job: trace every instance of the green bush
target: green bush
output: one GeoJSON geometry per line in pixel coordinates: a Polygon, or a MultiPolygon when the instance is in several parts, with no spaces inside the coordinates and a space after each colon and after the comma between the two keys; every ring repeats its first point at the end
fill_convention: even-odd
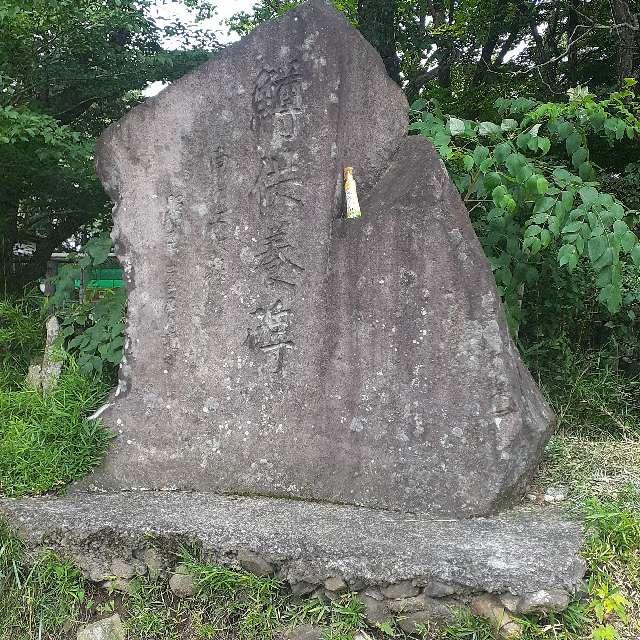
{"type": "Polygon", "coordinates": [[[8,299],[0,300],[0,387],[14,387],[24,380],[31,360],[42,352],[44,341],[44,324],[40,315],[40,304],[41,296],[29,295],[22,299],[12,300],[8,299]]]}
{"type": "Polygon", "coordinates": [[[109,388],[103,379],[83,376],[74,361],[70,359],[64,368],[57,387],[48,394],[24,387],[12,390],[0,387],[0,492],[13,496],[61,489],[66,484],[84,475],[100,462],[110,440],[109,431],[98,421],[90,421],[85,418],[105,401],[109,388]]]}
{"type": "Polygon", "coordinates": [[[581,87],[571,90],[568,102],[542,103],[527,99],[499,99],[495,105],[502,116],[501,122],[464,120],[442,112],[437,104],[421,99],[412,104],[414,119],[411,128],[431,140],[442,158],[467,207],[497,281],[498,289],[505,303],[510,325],[516,332],[522,321],[522,298],[526,288],[536,286],[544,269],[563,275],[557,281],[568,280],[580,265],[587,265],[591,277],[585,295],[595,290],[598,302],[614,314],[624,310],[633,321],[635,314],[632,307],[639,302],[634,284],[640,267],[640,243],[635,232],[639,213],[623,205],[601,180],[591,150],[595,141],[608,147],[610,153],[627,139],[636,141],[640,133],[637,99],[632,91],[636,81],[628,80],[624,89],[600,100],[581,87]]]}
{"type": "Polygon", "coordinates": [[[79,258],[75,264],[64,265],[55,281],[55,293],[49,301],[49,305],[61,321],[61,333],[63,346],[76,360],[81,371],[88,375],[100,375],[109,379],[112,384],[116,383],[118,366],[122,358],[124,341],[124,320],[126,305],[126,293],[124,289],[102,292],[101,297],[96,300],[75,300],[75,281],[80,278],[81,269],[92,269],[104,264],[108,257],[112,246],[111,240],[108,235],[101,235],[90,240],[84,248],[86,254],[79,258]]]}

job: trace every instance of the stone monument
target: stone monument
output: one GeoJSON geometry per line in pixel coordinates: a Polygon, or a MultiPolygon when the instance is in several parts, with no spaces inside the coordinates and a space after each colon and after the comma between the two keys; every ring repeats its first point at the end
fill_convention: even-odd
{"type": "Polygon", "coordinates": [[[552,416],[511,341],[491,271],[463,205],[433,147],[421,137],[406,137],[408,105],[399,87],[388,78],[377,52],[326,3],[317,1],[264,26],[137,109],[107,131],[98,149],[98,172],[116,204],[114,239],[129,284],[128,341],[118,395],[102,418],[119,432],[115,448],[89,484],[98,489],[173,489],[298,498],[455,517],[490,514],[518,499],[548,437],[552,416]],[[359,220],[345,220],[341,179],[346,165],[354,167],[364,214],[359,220]]]}
{"type": "MultiPolygon", "coordinates": [[[[400,88],[390,80],[376,51],[325,0],[314,0],[261,27],[111,126],[98,144],[98,172],[114,203],[114,238],[129,292],[126,351],[117,391],[101,416],[117,435],[104,464],[64,499],[2,503],[36,542],[45,538],[49,523],[64,522],[61,545],[87,566],[86,540],[102,529],[125,531],[129,556],[143,553],[131,531],[167,538],[178,533],[197,537],[215,560],[227,561],[239,552],[257,554],[292,584],[317,585],[336,574],[354,589],[409,581],[411,594],[450,596],[487,592],[522,598],[533,592],[560,593],[563,604],[578,584],[584,566],[576,557],[579,528],[547,514],[516,513],[481,519],[518,503],[549,435],[553,417],[510,338],[492,274],[461,201],[433,147],[422,137],[406,135],[408,106],[400,88]],[[362,218],[346,220],[342,179],[348,165],[357,179],[362,218]],[[350,522],[360,525],[352,540],[341,539],[350,522]],[[260,532],[251,531],[251,522],[261,522],[260,532]]],[[[117,554],[110,541],[105,557],[117,554]]]]}

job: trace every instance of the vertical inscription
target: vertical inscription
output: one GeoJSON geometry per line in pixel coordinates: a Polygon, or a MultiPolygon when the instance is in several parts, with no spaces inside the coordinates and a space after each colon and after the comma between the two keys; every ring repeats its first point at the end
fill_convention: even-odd
{"type": "Polygon", "coordinates": [[[184,216],[184,195],[171,193],[167,200],[167,206],[164,224],[166,236],[166,246],[168,258],[165,280],[165,312],[166,322],[162,339],[164,350],[164,360],[166,365],[174,364],[176,354],[179,347],[177,337],[177,288],[176,281],[178,273],[178,265],[182,236],[184,216]]]}
{"type": "Polygon", "coordinates": [[[274,355],[274,373],[281,373],[284,367],[286,351],[294,348],[292,333],[294,315],[291,309],[294,293],[302,278],[304,267],[295,245],[293,232],[300,221],[302,209],[302,164],[300,156],[304,147],[302,136],[304,111],[301,61],[296,57],[284,62],[279,68],[266,66],[259,73],[254,86],[252,128],[257,135],[260,170],[255,189],[257,196],[260,217],[264,222],[260,248],[256,258],[274,292],[266,304],[250,313],[257,325],[248,329],[245,344],[252,349],[274,355]]]}
{"type": "MultiPolygon", "coordinates": [[[[228,165],[229,157],[222,145],[218,145],[214,149],[210,163],[210,168],[213,184],[211,194],[211,201],[205,229],[206,240],[214,250],[207,258],[205,272],[205,279],[209,282],[219,280],[224,268],[224,262],[221,254],[227,250],[226,243],[229,237],[230,227],[227,217],[228,212],[227,193],[228,165]],[[216,247],[220,251],[215,251],[216,247]]],[[[209,286],[207,290],[207,302],[212,303],[217,288],[209,286]]]]}

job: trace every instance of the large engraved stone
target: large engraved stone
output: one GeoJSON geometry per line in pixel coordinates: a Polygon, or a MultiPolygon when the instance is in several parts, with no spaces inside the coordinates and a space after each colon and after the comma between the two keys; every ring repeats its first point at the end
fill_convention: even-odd
{"type": "Polygon", "coordinates": [[[327,2],[315,0],[260,28],[113,125],[102,138],[97,161],[101,178],[116,203],[114,239],[128,279],[129,303],[126,353],[118,394],[102,417],[119,433],[105,463],[84,485],[101,489],[183,489],[247,495],[282,496],[460,518],[494,512],[518,499],[548,437],[552,415],[510,340],[492,274],[459,197],[429,142],[407,135],[407,105],[400,89],[389,79],[375,50],[327,2]],[[343,219],[342,167],[353,165],[364,216],[356,221],[343,219]]]}

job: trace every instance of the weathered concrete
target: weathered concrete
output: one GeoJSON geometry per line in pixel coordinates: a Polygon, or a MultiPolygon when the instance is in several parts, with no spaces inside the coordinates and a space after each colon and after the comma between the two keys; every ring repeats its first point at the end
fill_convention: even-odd
{"type": "Polygon", "coordinates": [[[94,489],[191,489],[240,494],[286,496],[454,517],[487,514],[514,503],[539,458],[553,418],[509,337],[492,274],[462,203],[430,143],[417,137],[405,138],[407,104],[399,88],[386,75],[378,54],[327,2],[315,0],[261,27],[129,114],[105,133],[98,150],[98,172],[116,204],[114,240],[128,280],[129,301],[126,352],[118,396],[102,416],[119,434],[105,465],[83,485],[94,489]],[[342,219],[342,168],[353,165],[364,216],[358,220],[342,219]]]}
{"type": "Polygon", "coordinates": [[[18,500],[0,499],[0,511],[31,547],[48,546],[75,560],[93,580],[100,581],[108,576],[117,557],[128,563],[149,557],[149,548],[154,548],[155,565],[159,553],[171,558],[181,545],[197,545],[208,561],[240,567],[249,552],[256,561],[268,562],[275,575],[293,586],[302,585],[308,593],[342,579],[351,589],[365,593],[369,598],[396,601],[395,609],[414,609],[418,594],[432,599],[434,583],[440,586],[436,593],[448,600],[479,593],[508,594],[518,602],[533,598],[542,591],[565,597],[578,589],[585,565],[577,556],[581,541],[580,526],[561,520],[550,507],[529,511],[514,511],[499,516],[461,520],[431,520],[404,514],[283,499],[225,497],[199,493],[167,492],[127,492],[111,494],[82,494],[61,498],[27,498],[18,500]]]}

